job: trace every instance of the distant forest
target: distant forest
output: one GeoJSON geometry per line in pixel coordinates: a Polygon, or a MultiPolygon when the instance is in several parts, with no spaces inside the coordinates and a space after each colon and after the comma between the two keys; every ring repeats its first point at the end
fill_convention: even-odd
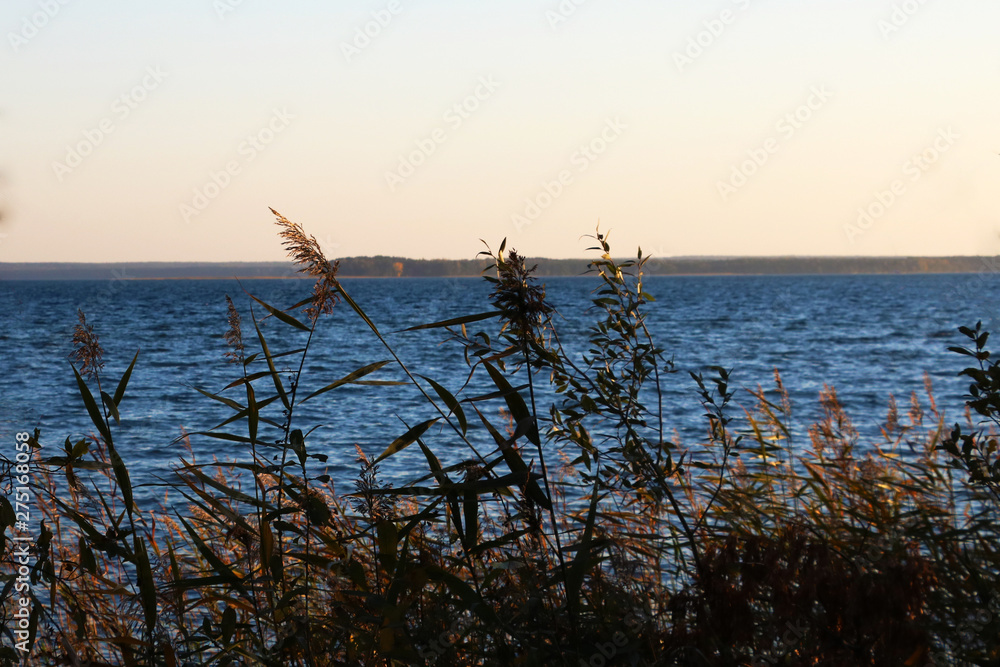
{"type": "MultiPolygon", "coordinates": [[[[959,256],[955,257],[812,257],[652,258],[645,267],[647,275],[887,274],[938,273],[1000,273],[1000,257],[959,256]]],[[[0,280],[212,279],[237,278],[289,278],[302,277],[289,262],[216,263],[172,262],[124,262],[120,263],[0,263],[0,280]]],[[[477,277],[489,262],[484,260],[418,260],[395,257],[376,256],[372,257],[351,257],[340,260],[340,276],[345,277],[477,277]]],[[[536,264],[539,276],[579,276],[587,270],[587,259],[529,259],[529,265],[536,264]]]]}

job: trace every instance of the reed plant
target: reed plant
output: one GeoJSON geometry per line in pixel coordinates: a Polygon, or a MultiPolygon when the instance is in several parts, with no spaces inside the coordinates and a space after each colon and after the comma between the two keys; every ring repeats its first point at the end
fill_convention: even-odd
{"type": "Polygon", "coordinates": [[[993,427],[1000,425],[1000,370],[990,359],[982,326],[962,330],[973,346],[955,350],[974,359],[962,425],[950,426],[928,383],[925,397],[911,396],[904,411],[891,399],[877,441],[862,438],[830,386],[819,396],[824,418],[802,429],[777,370],[772,387],[738,390],[732,372],[719,365],[682,379],[648,328],[643,252],[626,262],[613,259],[607,234],[594,235],[592,322],[584,340],[563,340],[556,313],[523,257],[505,245],[483,254],[491,293],[481,311],[412,327],[409,332],[436,330],[465,354],[467,376],[433,379],[409,363],[337,277],[338,266],[300,226],[275,213],[281,240],[299,269],[315,281],[311,294],[286,307],[256,298],[245,314],[227,297],[224,333],[234,377],[223,389],[198,389],[222,413],[216,428],[176,438],[179,454],[171,477],[157,481],[162,503],[138,503],[120,445],[123,402],[139,353],[116,383],[106,375],[98,334],[81,311],[74,336],[73,379],[95,430],[61,443],[35,430],[29,440],[38,460],[30,483],[44,518],[32,549],[29,654],[17,651],[15,517],[11,503],[0,498],[3,664],[82,665],[323,665],[1000,665],[997,509],[1000,455],[993,427]],[[338,393],[351,386],[377,394],[388,386],[404,386],[420,397],[425,418],[385,437],[382,452],[350,451],[358,471],[353,493],[339,493],[321,466],[335,456],[302,418],[301,405],[321,401],[335,411],[338,393]],[[342,310],[359,319],[386,353],[340,378],[307,378],[307,360],[317,352],[316,332],[342,310]],[[704,406],[704,439],[690,444],[671,439],[664,383],[688,381],[704,406]],[[387,484],[379,466],[404,450],[418,451],[426,470],[387,484]],[[236,445],[243,454],[230,460],[198,460],[190,437],[236,445]]]}

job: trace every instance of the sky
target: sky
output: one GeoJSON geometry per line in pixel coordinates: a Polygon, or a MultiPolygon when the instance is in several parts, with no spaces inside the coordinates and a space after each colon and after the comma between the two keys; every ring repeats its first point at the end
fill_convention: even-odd
{"type": "Polygon", "coordinates": [[[641,1],[637,0],[379,0],[352,2],[233,0],[2,0],[0,27],[0,262],[270,261],[283,259],[271,207],[316,235],[329,256],[392,255],[416,258],[468,258],[507,237],[508,246],[533,257],[584,257],[594,229],[610,230],[613,253],[633,256],[638,246],[653,256],[812,255],[1000,255],[1000,39],[1000,4],[992,0],[786,0],[641,1]]]}

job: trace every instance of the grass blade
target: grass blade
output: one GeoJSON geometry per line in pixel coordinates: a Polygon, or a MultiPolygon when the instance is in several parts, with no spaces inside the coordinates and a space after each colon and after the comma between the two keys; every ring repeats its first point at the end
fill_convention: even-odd
{"type": "Polygon", "coordinates": [[[407,447],[419,438],[432,425],[437,422],[441,418],[435,418],[421,423],[411,428],[401,436],[392,442],[389,446],[373,463],[377,463],[383,460],[407,447]]]}
{"type": "Polygon", "coordinates": [[[107,442],[111,443],[112,437],[107,425],[89,388],[83,378],[77,370],[75,366],[72,366],[76,379],[80,393],[92,422],[107,442]]]}
{"type": "Polygon", "coordinates": [[[123,398],[125,393],[126,388],[129,381],[138,357],[140,351],[137,351],[132,361],[120,380],[113,397],[114,404],[118,406],[123,398]]]}
{"type": "Polygon", "coordinates": [[[432,379],[422,375],[418,375],[423,379],[427,381],[447,406],[455,415],[458,421],[463,435],[467,433],[467,421],[465,413],[459,401],[447,390],[441,385],[432,379]]]}
{"type": "Polygon", "coordinates": [[[393,362],[390,360],[383,360],[365,366],[354,371],[332,383],[308,395],[299,402],[299,405],[315,397],[344,385],[355,383],[361,378],[379,370],[385,366],[393,362]]]}
{"type": "Polygon", "coordinates": [[[400,330],[406,332],[463,325],[496,317],[500,315],[499,311],[494,310],[477,314],[464,316],[427,324],[419,325],[400,330]]]}
{"type": "Polygon", "coordinates": [[[265,338],[251,309],[255,329],[257,333],[261,348],[264,352],[267,365],[276,390],[282,402],[286,409],[291,409],[290,401],[284,387],[280,376],[278,373],[274,364],[274,358],[269,349],[265,338]]]}
{"type": "Polygon", "coordinates": [[[284,312],[266,303],[248,292],[247,294],[255,301],[265,308],[269,313],[284,323],[308,333],[311,329],[298,320],[284,312]]]}

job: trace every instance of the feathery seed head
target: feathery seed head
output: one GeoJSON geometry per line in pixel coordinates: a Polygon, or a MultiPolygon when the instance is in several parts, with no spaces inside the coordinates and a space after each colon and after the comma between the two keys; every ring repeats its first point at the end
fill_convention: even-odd
{"type": "Polygon", "coordinates": [[[244,358],[245,347],[242,336],[241,323],[241,317],[230,297],[226,294],[226,298],[228,313],[228,321],[229,329],[224,335],[224,339],[229,346],[233,348],[231,351],[225,353],[225,357],[232,363],[242,362],[244,358]]]}
{"type": "Polygon", "coordinates": [[[536,340],[540,329],[554,310],[545,300],[545,288],[536,282],[532,274],[537,267],[526,268],[524,257],[511,250],[505,260],[502,248],[494,260],[498,278],[492,280],[494,287],[490,297],[491,302],[501,313],[501,319],[514,337],[521,341],[536,340]]]}
{"type": "Polygon", "coordinates": [[[86,321],[86,317],[82,309],[78,309],[78,323],[74,328],[74,333],[72,339],[75,349],[70,355],[71,359],[80,365],[80,373],[84,376],[91,375],[103,369],[103,350],[99,342],[97,334],[93,330],[93,325],[89,325],[86,321]]]}
{"type": "Polygon", "coordinates": [[[322,314],[332,314],[334,305],[340,300],[337,291],[339,284],[336,277],[339,266],[339,261],[330,262],[325,256],[315,236],[306,234],[300,225],[290,221],[272,208],[271,212],[277,217],[276,223],[282,228],[278,235],[283,239],[282,244],[295,264],[300,265],[298,271],[317,278],[313,291],[312,305],[305,310],[307,314],[313,322],[322,314]]]}

